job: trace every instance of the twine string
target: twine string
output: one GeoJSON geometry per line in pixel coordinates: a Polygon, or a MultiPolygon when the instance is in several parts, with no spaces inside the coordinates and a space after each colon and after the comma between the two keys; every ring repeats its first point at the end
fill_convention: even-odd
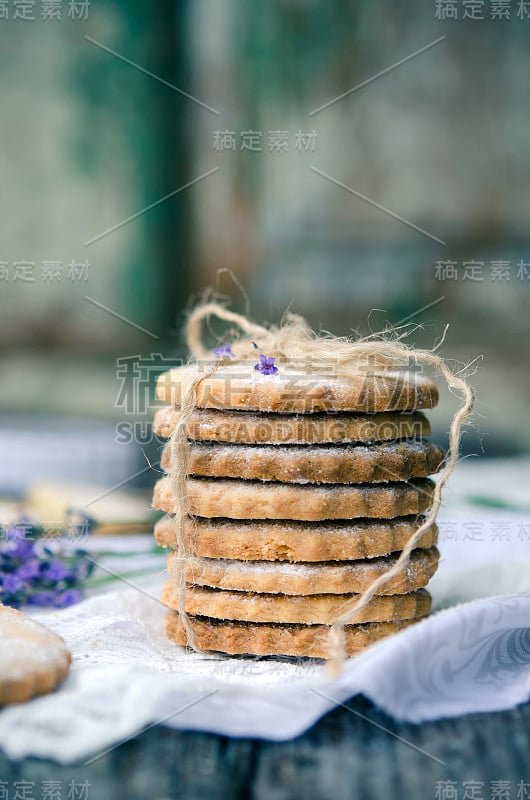
{"type": "Polygon", "coordinates": [[[187,435],[187,425],[195,408],[196,398],[196,388],[202,381],[214,372],[215,366],[208,371],[196,377],[186,389],[183,395],[178,419],[170,439],[171,462],[170,479],[174,514],[176,558],[172,562],[172,576],[178,593],[178,614],[186,634],[188,645],[195,650],[199,649],[196,644],[195,634],[185,608],[186,598],[186,568],[192,561],[193,556],[190,550],[186,530],[186,523],[189,509],[187,489],[187,480],[189,452],[190,445],[187,435]]]}
{"type": "Polygon", "coordinates": [[[421,350],[413,348],[404,341],[406,334],[392,329],[357,340],[314,333],[302,317],[288,313],[279,327],[265,328],[215,302],[208,302],[197,307],[190,315],[186,327],[187,344],[193,357],[198,361],[207,361],[208,367],[187,386],[182,398],[178,420],[170,440],[172,466],[170,476],[175,516],[175,541],[177,556],[175,560],[174,577],[178,593],[178,611],[190,647],[198,651],[194,631],[185,609],[186,589],[186,567],[194,562],[186,534],[186,522],[189,510],[187,492],[189,447],[187,427],[196,405],[196,389],[202,381],[212,376],[223,362],[219,360],[213,361],[211,352],[203,345],[202,328],[203,321],[212,316],[239,327],[244,335],[231,344],[234,364],[255,357],[255,347],[288,363],[302,359],[313,368],[331,367],[341,375],[376,369],[399,370],[413,359],[420,365],[431,367],[443,377],[450,391],[460,397],[460,404],[451,421],[449,432],[449,447],[444,467],[436,483],[429,512],[423,522],[410,537],[393,566],[373,581],[361,595],[345,604],[341,614],[330,625],[327,644],[329,668],[333,674],[339,673],[346,655],[345,625],[352,623],[357,615],[388,582],[406,569],[412,551],[433,523],[440,507],[442,490],[453,471],[458,460],[462,428],[472,411],[474,398],[472,389],[465,379],[455,372],[435,350],[421,350]]]}

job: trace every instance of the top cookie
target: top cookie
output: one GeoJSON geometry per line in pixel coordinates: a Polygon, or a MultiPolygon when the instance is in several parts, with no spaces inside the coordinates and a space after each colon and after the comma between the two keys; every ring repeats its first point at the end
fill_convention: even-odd
{"type": "Polygon", "coordinates": [[[203,379],[196,385],[195,405],[200,408],[235,409],[270,412],[311,413],[331,410],[370,413],[433,408],[438,403],[438,391],[434,383],[417,373],[409,372],[376,371],[361,373],[341,373],[333,370],[308,372],[288,364],[280,364],[276,375],[264,375],[254,369],[253,360],[231,364],[219,364],[211,375],[210,367],[200,364],[175,368],[161,375],[157,383],[157,395],[161,401],[179,406],[186,391],[193,381],[204,375],[203,379]]]}

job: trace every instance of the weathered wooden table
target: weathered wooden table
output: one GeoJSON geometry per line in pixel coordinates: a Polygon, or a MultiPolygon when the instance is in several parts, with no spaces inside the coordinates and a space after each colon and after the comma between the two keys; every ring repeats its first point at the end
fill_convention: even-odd
{"type": "Polygon", "coordinates": [[[530,703],[506,712],[474,715],[419,725],[397,723],[359,696],[329,714],[305,734],[288,743],[235,739],[195,732],[180,732],[161,727],[150,729],[91,764],[61,765],[33,759],[13,764],[0,754],[0,798],[12,800],[112,800],[116,798],[160,800],[171,798],[201,800],[250,798],[258,800],[289,800],[319,798],[329,800],[398,798],[405,800],[525,800],[530,797],[530,703]],[[46,781],[56,781],[56,795],[45,795],[43,789],[46,781]]]}

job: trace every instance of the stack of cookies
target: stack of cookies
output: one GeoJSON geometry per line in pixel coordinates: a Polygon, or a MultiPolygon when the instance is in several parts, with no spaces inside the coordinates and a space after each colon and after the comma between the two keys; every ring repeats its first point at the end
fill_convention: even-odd
{"type": "MultiPolygon", "coordinates": [[[[186,423],[189,446],[185,529],[186,547],[192,558],[183,565],[172,551],[168,558],[169,579],[163,598],[168,607],[167,633],[178,645],[188,644],[178,613],[177,569],[185,569],[185,608],[199,649],[241,654],[327,657],[329,627],[345,607],[394,564],[407,541],[422,522],[432,499],[433,482],[427,477],[440,469],[445,453],[427,439],[431,426],[421,411],[437,404],[438,394],[435,384],[413,373],[295,374],[288,368],[258,371],[251,361],[233,364],[224,361],[195,386],[195,407],[186,423]]],[[[345,629],[346,650],[349,656],[387,635],[399,631],[428,613],[431,598],[424,588],[438,567],[437,530],[434,523],[423,535],[404,570],[388,581],[345,629]]],[[[183,394],[199,374],[197,365],[173,369],[158,380],[158,396],[166,405],[155,414],[154,429],[157,436],[169,438],[178,422],[183,394]]],[[[167,513],[154,528],[157,543],[176,550],[175,500],[168,475],[155,485],[153,506],[167,513]]],[[[173,466],[169,447],[162,454],[162,468],[169,473],[173,466]]]]}

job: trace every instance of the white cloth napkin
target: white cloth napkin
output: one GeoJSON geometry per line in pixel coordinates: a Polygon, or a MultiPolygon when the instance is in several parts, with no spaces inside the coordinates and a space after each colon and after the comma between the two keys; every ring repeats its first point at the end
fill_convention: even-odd
{"type": "MultiPolygon", "coordinates": [[[[201,730],[234,736],[285,740],[300,734],[334,706],[361,692],[395,718],[417,722],[473,712],[507,709],[530,697],[530,516],[499,511],[474,512],[468,508],[441,517],[441,565],[431,584],[435,613],[423,621],[375,645],[356,658],[349,659],[340,677],[331,680],[322,662],[283,659],[229,658],[191,653],[167,641],[164,632],[165,610],[158,601],[164,580],[161,560],[155,566],[156,579],[96,595],[69,609],[33,615],[64,637],[75,658],[69,677],[57,692],[17,706],[7,707],[0,712],[0,745],[12,759],[32,755],[68,762],[95,759],[150,725],[162,724],[176,728],[201,730]]],[[[119,558],[114,560],[112,569],[118,571],[119,558]]],[[[142,557],[135,555],[135,569],[142,557]]]]}

